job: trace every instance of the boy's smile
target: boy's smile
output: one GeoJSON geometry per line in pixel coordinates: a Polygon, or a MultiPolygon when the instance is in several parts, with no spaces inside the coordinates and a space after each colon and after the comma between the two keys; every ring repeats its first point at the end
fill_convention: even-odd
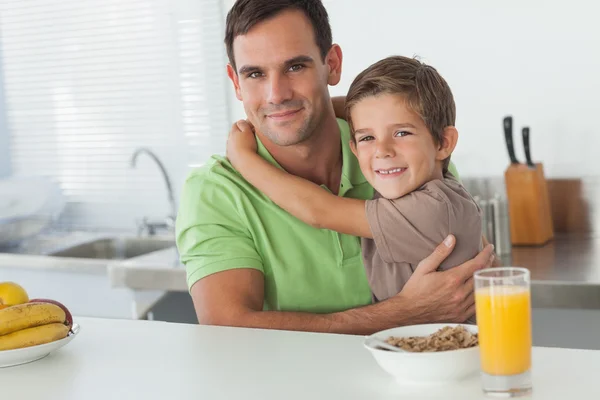
{"type": "Polygon", "coordinates": [[[369,96],[359,101],[351,110],[355,141],[352,145],[353,152],[357,156],[363,174],[376,191],[384,197],[392,199],[398,198],[417,189],[427,182],[436,179],[442,179],[442,160],[446,156],[442,156],[432,136],[421,117],[407,106],[405,99],[399,95],[383,93],[375,96],[369,96]]]}
{"type": "Polygon", "coordinates": [[[380,177],[378,178],[384,179],[396,177],[405,172],[407,168],[392,168],[388,169],[379,169],[375,170],[375,173],[380,177]]]}

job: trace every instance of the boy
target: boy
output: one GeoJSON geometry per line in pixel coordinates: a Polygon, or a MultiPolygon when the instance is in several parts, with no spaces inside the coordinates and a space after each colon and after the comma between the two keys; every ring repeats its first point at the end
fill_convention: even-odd
{"type": "Polygon", "coordinates": [[[226,152],[233,166],[252,184],[288,212],[312,226],[361,237],[364,263],[375,302],[394,296],[401,290],[420,260],[427,256],[450,232],[456,236],[456,248],[440,267],[444,269],[459,264],[474,257],[482,248],[481,211],[472,198],[448,170],[449,160],[459,138],[455,126],[455,106],[452,93],[445,80],[431,67],[411,58],[393,56],[372,65],[356,77],[346,97],[346,115],[352,134],[351,150],[357,158],[364,176],[375,189],[374,199],[366,201],[340,197],[326,189],[301,178],[293,176],[267,162],[256,154],[257,145],[250,124],[240,121],[230,134],[226,152]]]}

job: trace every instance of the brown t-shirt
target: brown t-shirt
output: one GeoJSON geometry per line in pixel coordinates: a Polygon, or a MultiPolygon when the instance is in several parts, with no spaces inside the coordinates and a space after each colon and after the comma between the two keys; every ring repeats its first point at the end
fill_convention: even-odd
{"type": "Polygon", "coordinates": [[[374,199],[366,201],[366,213],[374,239],[362,239],[362,247],[364,262],[368,278],[375,301],[382,301],[399,293],[420,261],[430,255],[437,246],[451,233],[456,236],[456,244],[452,254],[440,265],[440,270],[451,268],[475,257],[482,248],[481,210],[467,191],[451,174],[447,173],[442,181],[438,179],[428,182],[418,189],[398,199],[386,199],[375,193],[374,199]]]}

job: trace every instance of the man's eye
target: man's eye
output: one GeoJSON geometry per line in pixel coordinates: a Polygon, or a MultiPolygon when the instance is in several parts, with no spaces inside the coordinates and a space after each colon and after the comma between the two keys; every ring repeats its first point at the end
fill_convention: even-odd
{"type": "Polygon", "coordinates": [[[304,67],[305,66],[301,64],[297,64],[290,67],[289,70],[293,72],[297,72],[303,69],[304,67]]]}
{"type": "Polygon", "coordinates": [[[262,76],[262,74],[261,73],[256,71],[257,72],[253,72],[249,74],[248,73],[248,78],[258,78],[262,76]]]}
{"type": "Polygon", "coordinates": [[[412,134],[411,132],[405,131],[399,131],[395,133],[395,136],[399,136],[402,137],[407,136],[412,134]]]}
{"type": "Polygon", "coordinates": [[[365,136],[361,138],[360,137],[359,142],[361,142],[369,141],[373,140],[373,136],[365,136]]]}

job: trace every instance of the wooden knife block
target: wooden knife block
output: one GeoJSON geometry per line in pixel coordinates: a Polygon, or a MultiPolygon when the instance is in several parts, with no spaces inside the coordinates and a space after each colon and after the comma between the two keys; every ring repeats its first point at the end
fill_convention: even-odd
{"type": "Polygon", "coordinates": [[[542,163],[536,163],[534,167],[530,167],[525,164],[512,164],[505,170],[505,180],[509,210],[511,238],[512,245],[520,246],[542,245],[553,239],[554,234],[551,210],[547,185],[544,175],[542,163]]]}

